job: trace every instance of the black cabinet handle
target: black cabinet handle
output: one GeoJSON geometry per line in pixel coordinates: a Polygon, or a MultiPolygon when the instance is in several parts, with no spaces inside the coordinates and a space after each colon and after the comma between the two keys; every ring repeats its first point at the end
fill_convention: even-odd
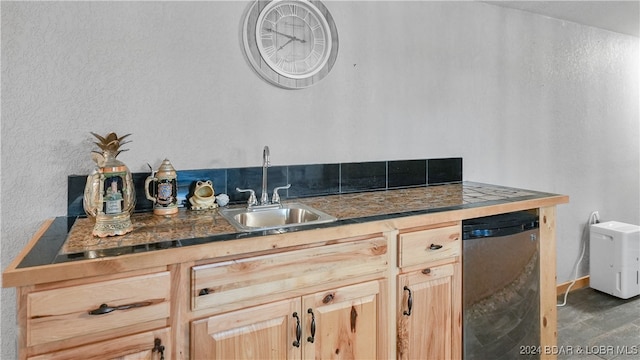
{"type": "Polygon", "coordinates": [[[309,315],[310,313],[312,317],[310,329],[311,331],[311,337],[310,335],[307,339],[308,342],[313,343],[314,343],[315,334],[316,330],[316,326],[315,317],[312,309],[310,307],[308,310],[309,315]]]}
{"type": "Polygon", "coordinates": [[[154,341],[154,347],[152,350],[153,353],[158,352],[160,355],[160,360],[164,360],[164,352],[165,348],[164,345],[161,344],[161,339],[157,338],[155,338],[154,341]]]}
{"type": "Polygon", "coordinates": [[[412,311],[413,300],[412,297],[412,293],[410,289],[408,286],[404,286],[404,290],[409,292],[407,303],[408,303],[408,311],[404,311],[403,314],[403,315],[410,316],[412,311]]]}
{"type": "Polygon", "coordinates": [[[148,306],[152,304],[151,300],[146,302],[142,302],[111,307],[106,304],[102,304],[96,309],[89,311],[89,315],[101,315],[109,313],[118,310],[125,310],[133,308],[148,306]]]}
{"type": "Polygon", "coordinates": [[[293,343],[293,346],[298,347],[300,347],[300,341],[302,333],[301,324],[300,319],[297,312],[295,312],[291,315],[296,319],[297,324],[296,325],[296,339],[293,343]]]}
{"type": "Polygon", "coordinates": [[[429,248],[431,250],[437,250],[443,247],[442,245],[436,244],[431,244],[429,248]]]}

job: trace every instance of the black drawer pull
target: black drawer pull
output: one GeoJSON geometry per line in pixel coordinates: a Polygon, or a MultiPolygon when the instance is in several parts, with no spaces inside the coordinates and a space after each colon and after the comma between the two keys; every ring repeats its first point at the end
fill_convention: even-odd
{"type": "Polygon", "coordinates": [[[308,310],[309,315],[310,313],[312,317],[310,328],[311,332],[311,337],[310,335],[307,339],[308,342],[313,343],[314,343],[316,329],[316,325],[315,316],[312,309],[310,307],[308,310]]]}
{"type": "Polygon", "coordinates": [[[209,294],[209,290],[208,288],[204,288],[199,291],[198,296],[202,296],[207,295],[209,294]]]}
{"type": "Polygon", "coordinates": [[[300,341],[302,333],[302,331],[300,319],[297,312],[295,312],[291,315],[296,319],[296,339],[293,343],[293,346],[298,347],[300,347],[300,341]]]}
{"type": "Polygon", "coordinates": [[[111,307],[106,304],[102,304],[96,309],[89,311],[89,315],[101,315],[109,313],[118,310],[125,310],[133,308],[148,306],[152,304],[151,300],[146,302],[142,302],[111,307]]]}
{"type": "Polygon", "coordinates": [[[161,344],[161,339],[157,338],[155,338],[154,341],[154,347],[152,350],[153,353],[158,352],[160,355],[160,360],[164,360],[164,354],[165,346],[161,344]]]}
{"type": "Polygon", "coordinates": [[[413,303],[412,294],[412,292],[408,286],[404,286],[404,288],[403,289],[409,293],[407,301],[408,311],[404,311],[403,314],[403,315],[407,316],[411,316],[413,303]]]}
{"type": "Polygon", "coordinates": [[[431,250],[437,250],[442,248],[444,246],[437,244],[431,244],[429,248],[431,250]]]}

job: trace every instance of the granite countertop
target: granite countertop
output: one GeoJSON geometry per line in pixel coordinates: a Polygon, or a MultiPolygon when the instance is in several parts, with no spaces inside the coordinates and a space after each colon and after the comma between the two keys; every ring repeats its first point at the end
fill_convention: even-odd
{"type": "Polygon", "coordinates": [[[485,206],[556,196],[548,193],[470,182],[401,189],[293,199],[288,201],[302,203],[336,217],[336,222],[311,226],[302,226],[272,231],[239,232],[222,217],[217,210],[195,211],[181,209],[177,215],[159,216],[152,213],[137,213],[132,216],[134,231],[122,236],[99,238],[91,235],[93,224],[92,219],[57,217],[20,264],[19,268],[142,252],[250,237],[305,230],[321,227],[339,226],[398,217],[485,206]]]}

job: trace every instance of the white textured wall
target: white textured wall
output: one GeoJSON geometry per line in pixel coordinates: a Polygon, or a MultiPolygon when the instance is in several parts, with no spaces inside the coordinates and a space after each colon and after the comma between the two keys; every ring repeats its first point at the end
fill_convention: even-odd
{"type": "MultiPolygon", "coordinates": [[[[274,165],[463,156],[465,179],[571,195],[571,204],[559,206],[558,243],[558,282],[568,281],[580,249],[580,235],[591,210],[599,210],[602,218],[640,224],[640,169],[638,83],[639,43],[637,38],[476,2],[326,2],[338,26],[340,41],[339,57],[331,74],[315,87],[300,91],[279,90],[260,79],[243,58],[240,29],[246,2],[114,2],[2,2],[1,241],[3,270],[47,218],[66,215],[66,175],[88,173],[92,165],[89,154],[93,147],[90,132],[132,133],[130,151],[119,156],[135,172],[147,171],[146,162],[157,165],[167,156],[177,169],[190,169],[260,165],[262,147],[269,144],[274,165]]],[[[2,360],[15,358],[15,290],[2,289],[2,360]]]]}

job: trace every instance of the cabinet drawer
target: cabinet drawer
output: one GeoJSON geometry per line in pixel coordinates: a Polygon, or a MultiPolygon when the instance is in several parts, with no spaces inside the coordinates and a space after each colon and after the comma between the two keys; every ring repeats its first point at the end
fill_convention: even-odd
{"type": "Polygon", "coordinates": [[[387,238],[376,236],[368,239],[272,254],[239,260],[196,266],[192,268],[191,276],[192,280],[192,309],[196,310],[213,307],[220,311],[249,306],[260,303],[267,296],[275,297],[283,293],[290,293],[306,287],[331,283],[342,280],[384,272],[387,268],[388,260],[387,238]]]}
{"type": "Polygon", "coordinates": [[[140,333],[114,339],[71,348],[50,353],[28,357],[27,360],[66,360],[89,359],[135,360],[160,359],[162,354],[167,360],[171,355],[170,328],[165,328],[159,330],[140,333]],[[158,348],[154,345],[158,343],[158,348]],[[161,345],[165,349],[160,349],[161,345]]]}
{"type": "Polygon", "coordinates": [[[34,292],[27,295],[27,345],[30,346],[103,332],[132,325],[139,325],[151,321],[169,317],[170,279],[169,272],[158,273],[98,282],[49,290],[34,292]],[[89,312],[100,309],[102,304],[115,310],[101,314],[93,315],[89,312]]]}
{"type": "Polygon", "coordinates": [[[399,249],[398,253],[399,259],[399,267],[404,267],[423,264],[452,257],[459,256],[461,249],[461,234],[460,225],[454,225],[437,228],[412,232],[402,233],[399,236],[399,249]]]}

